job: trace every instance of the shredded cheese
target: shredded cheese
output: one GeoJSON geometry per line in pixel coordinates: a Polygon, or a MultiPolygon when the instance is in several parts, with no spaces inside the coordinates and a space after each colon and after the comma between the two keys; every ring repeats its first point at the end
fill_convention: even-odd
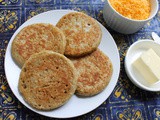
{"type": "Polygon", "coordinates": [[[151,9],[150,0],[109,0],[113,8],[122,15],[128,18],[133,19],[140,20],[144,20],[148,18],[150,14],[151,9]]]}

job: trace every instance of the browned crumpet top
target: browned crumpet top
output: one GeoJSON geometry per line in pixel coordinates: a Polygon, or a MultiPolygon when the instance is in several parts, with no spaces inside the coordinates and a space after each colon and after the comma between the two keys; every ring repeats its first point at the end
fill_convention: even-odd
{"type": "Polygon", "coordinates": [[[40,110],[50,110],[58,107],[66,103],[71,97],[74,93],[76,89],[77,83],[77,78],[76,71],[72,62],[67,58],[63,55],[55,52],[49,51],[42,51],[42,52],[34,54],[27,60],[22,68],[22,70],[20,74],[19,83],[18,87],[21,94],[26,102],[28,103],[33,107],[40,110]]]}
{"type": "Polygon", "coordinates": [[[109,58],[110,57],[108,57],[98,49],[97,50],[90,54],[84,57],[75,59],[71,59],[75,66],[77,70],[78,78],[78,80],[76,94],[83,96],[91,96],[96,94],[102,91],[108,84],[111,78],[113,70],[112,64],[109,58]]]}
{"type": "Polygon", "coordinates": [[[95,20],[89,16],[83,13],[77,12],[72,12],[62,17],[59,21],[56,26],[60,28],[64,33],[66,37],[67,44],[66,46],[65,55],[72,56],[79,56],[86,55],[84,54],[90,53],[96,49],[100,43],[102,34],[101,29],[99,25],[96,20],[95,20]]]}
{"type": "Polygon", "coordinates": [[[65,50],[66,42],[65,37],[61,30],[58,28],[50,24],[43,23],[39,23],[37,24],[33,24],[28,26],[24,28],[19,32],[15,38],[12,43],[12,55],[13,57],[20,66],[22,66],[24,63],[32,54],[37,53],[43,50],[50,50],[63,54],[65,50]]]}

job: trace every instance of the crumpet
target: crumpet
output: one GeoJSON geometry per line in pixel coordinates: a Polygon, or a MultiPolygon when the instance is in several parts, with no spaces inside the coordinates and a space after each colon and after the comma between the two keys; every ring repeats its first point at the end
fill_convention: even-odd
{"type": "Polygon", "coordinates": [[[92,96],[97,94],[103,90],[108,84],[111,78],[113,70],[112,63],[108,56],[106,56],[103,52],[98,49],[97,50],[90,54],[80,58],[72,59],[71,59],[74,64],[74,65],[77,70],[78,80],[76,94],[82,96],[92,96]]]}
{"type": "Polygon", "coordinates": [[[34,24],[27,26],[24,28],[17,34],[12,43],[12,55],[16,62],[21,66],[23,66],[23,65],[28,58],[29,60],[29,58],[32,54],[37,53],[43,50],[51,50],[59,53],[64,54],[66,43],[65,37],[62,31],[58,28],[50,24],[42,23],[36,23],[38,24],[34,24]]]}
{"type": "Polygon", "coordinates": [[[20,75],[18,88],[25,101],[31,105],[33,107],[39,110],[49,110],[54,109],[61,106],[67,102],[75,92],[77,84],[77,77],[75,68],[72,62],[67,58],[63,55],[52,51],[44,51],[34,54],[27,60],[22,68],[20,75]]]}
{"type": "Polygon", "coordinates": [[[65,55],[73,57],[77,57],[85,55],[92,52],[97,49],[97,48],[100,43],[102,35],[102,32],[100,27],[97,21],[89,16],[83,13],[79,12],[72,12],[70,13],[65,15],[60,19],[56,25],[59,28],[64,32],[66,39],[67,45],[66,43],[65,55]]]}

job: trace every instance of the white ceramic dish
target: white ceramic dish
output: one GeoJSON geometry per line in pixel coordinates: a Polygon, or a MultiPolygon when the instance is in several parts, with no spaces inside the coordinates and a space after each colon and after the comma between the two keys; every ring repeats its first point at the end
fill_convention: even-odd
{"type": "Polygon", "coordinates": [[[21,69],[16,65],[12,58],[11,53],[11,44],[14,38],[21,29],[26,26],[35,23],[50,23],[54,25],[58,22],[61,17],[66,14],[74,11],[68,10],[53,10],[38,15],[30,19],[23,24],[23,25],[19,27],[10,40],[10,41],[7,48],[5,58],[5,72],[8,82],[9,85],[11,89],[20,102],[33,111],[42,115],[50,117],[59,118],[69,118],[79,116],[89,112],[96,108],[104,102],[109,96],[113,90],[117,82],[119,76],[120,66],[120,62],[119,53],[116,45],[114,40],[108,31],[99,23],[102,30],[102,40],[99,47],[105,54],[109,56],[113,64],[113,74],[111,80],[109,84],[104,91],[97,95],[92,97],[88,97],[84,98],[78,97],[75,94],[66,104],[59,108],[51,111],[39,111],[31,107],[24,101],[18,90],[18,81],[21,69]]]}
{"type": "Polygon", "coordinates": [[[130,79],[136,86],[140,88],[148,91],[152,91],[157,92],[155,91],[160,91],[160,82],[156,84],[150,85],[143,79],[139,73],[139,72],[136,71],[132,65],[132,64],[142,53],[142,52],[146,51],[150,48],[151,48],[156,52],[159,57],[160,55],[160,44],[159,44],[152,40],[144,39],[146,40],[140,40],[132,44],[128,50],[125,58],[125,69],[127,74],[130,79]]]}
{"type": "Polygon", "coordinates": [[[114,30],[120,33],[126,34],[130,34],[134,33],[140,29],[155,16],[158,11],[159,3],[158,5],[158,0],[150,0],[151,6],[151,10],[149,18],[145,20],[135,20],[127,18],[118,13],[111,5],[109,1],[110,0],[105,0],[105,6],[104,4],[103,14],[104,20],[105,20],[107,25],[109,26],[114,30]]]}

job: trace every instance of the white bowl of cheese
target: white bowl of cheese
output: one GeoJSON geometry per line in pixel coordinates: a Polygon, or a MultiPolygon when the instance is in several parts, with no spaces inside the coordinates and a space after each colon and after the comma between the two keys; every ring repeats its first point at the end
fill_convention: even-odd
{"type": "Polygon", "coordinates": [[[127,34],[131,34],[136,32],[139,30],[156,15],[158,11],[159,3],[158,5],[158,0],[132,0],[134,1],[126,0],[105,0],[105,4],[103,10],[103,17],[107,25],[114,30],[120,33],[127,34]]]}
{"type": "Polygon", "coordinates": [[[125,59],[125,69],[128,76],[133,83],[138,87],[145,90],[149,91],[153,91],[155,92],[160,91],[160,44],[159,44],[152,40],[144,39],[146,40],[140,40],[132,44],[127,51],[125,59]]]}

